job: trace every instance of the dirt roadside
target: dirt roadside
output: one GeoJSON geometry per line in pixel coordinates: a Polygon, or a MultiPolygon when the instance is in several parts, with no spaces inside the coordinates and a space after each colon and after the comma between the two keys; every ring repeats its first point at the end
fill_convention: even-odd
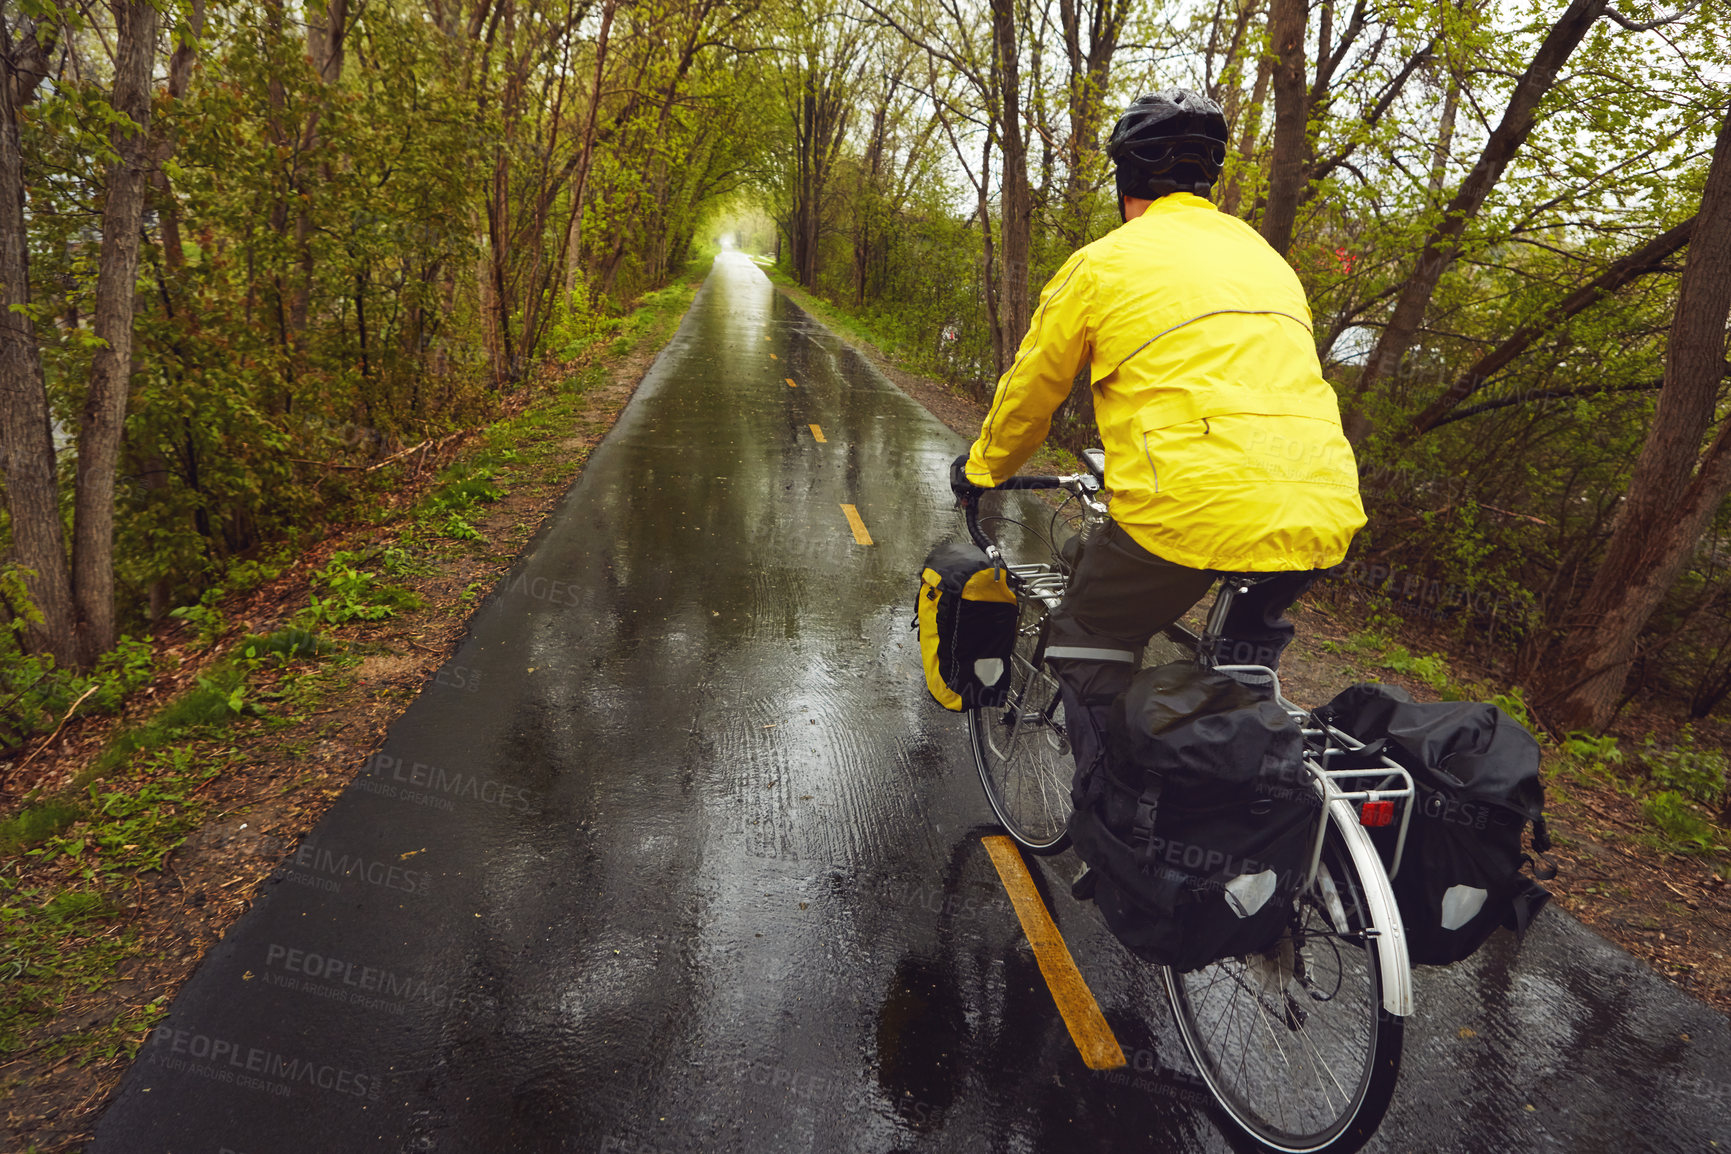
{"type": "Polygon", "coordinates": [[[166,622],[155,639],[162,673],[123,718],[78,722],[8,780],[0,813],[15,815],[29,790],[65,789],[124,726],[139,724],[259,635],[281,629],[304,610],[331,558],[354,557],[357,569],[395,560],[392,589],[409,591],[421,607],[374,621],[360,620],[321,627],[329,653],[257,665],[243,687],[245,707],[227,724],[198,726],[97,784],[112,797],[142,799],[127,835],[162,848],[153,868],[105,871],[103,857],[132,858],[149,845],[114,845],[100,821],[85,820],[0,864],[0,878],[10,899],[0,971],[22,981],[9,992],[0,1021],[0,1150],[55,1152],[80,1149],[144,1037],[203,956],[252,902],[283,857],[322,817],[409,703],[443,670],[481,596],[506,572],[578,475],[675,329],[697,285],[666,291],[639,324],[568,363],[546,365],[521,409],[502,423],[453,441],[382,497],[388,508],[327,536],[264,585],[219,605],[229,628],[207,648],[178,622],[166,622]],[[465,461],[487,461],[476,473],[497,497],[474,505],[459,531],[424,514],[428,494],[465,461]],[[58,907],[87,911],[76,916],[38,918],[58,907]]]}
{"type": "MultiPolygon", "coordinates": [[[[1726,863],[1712,856],[1668,852],[1656,837],[1634,790],[1612,770],[1546,747],[1547,823],[1556,846],[1551,856],[1559,871],[1546,885],[1557,905],[1643,961],[1680,989],[1731,1015],[1731,894],[1726,863]]],[[[1387,655],[1366,646],[1367,637],[1397,643],[1404,652],[1445,654],[1456,681],[1505,690],[1494,674],[1452,650],[1448,638],[1409,619],[1393,630],[1357,588],[1343,584],[1317,586],[1290,614],[1298,633],[1281,666],[1286,696],[1304,705],[1320,704],[1355,682],[1376,680],[1401,686],[1419,700],[1438,700],[1442,695],[1432,681],[1390,669],[1387,655]]],[[[986,407],[940,383],[905,371],[869,341],[851,335],[842,337],[894,383],[956,433],[971,438],[978,434],[986,407]]],[[[778,284],[777,289],[822,320],[839,310],[796,288],[778,284]]]]}

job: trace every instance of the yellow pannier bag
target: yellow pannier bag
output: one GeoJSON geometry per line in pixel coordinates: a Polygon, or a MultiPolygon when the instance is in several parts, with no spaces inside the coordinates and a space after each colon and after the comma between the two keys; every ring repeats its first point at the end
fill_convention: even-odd
{"type": "Polygon", "coordinates": [[[1003,705],[1010,685],[1010,664],[1015,643],[1018,614],[1015,597],[1004,570],[995,568],[983,551],[968,543],[945,543],[934,548],[925,560],[914,625],[918,629],[927,686],[936,703],[952,711],[1003,705]]]}

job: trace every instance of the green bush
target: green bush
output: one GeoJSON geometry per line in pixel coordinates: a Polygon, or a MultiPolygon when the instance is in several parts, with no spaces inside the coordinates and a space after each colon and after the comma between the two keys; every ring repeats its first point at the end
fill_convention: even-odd
{"type": "Polygon", "coordinates": [[[235,560],[228,568],[227,583],[239,591],[248,591],[276,578],[291,563],[287,556],[272,558],[235,560]]]}
{"type": "Polygon", "coordinates": [[[13,816],[0,821],[0,856],[10,856],[27,847],[59,833],[73,824],[83,813],[83,807],[75,801],[54,798],[28,806],[13,816]]]}
{"type": "Polygon", "coordinates": [[[1691,727],[1685,726],[1679,733],[1676,743],[1664,749],[1650,736],[1641,748],[1640,759],[1652,781],[1663,790],[1674,791],[1704,805],[1715,808],[1722,804],[1726,791],[1728,761],[1723,751],[1699,746],[1691,727]]]}
{"type": "Polygon", "coordinates": [[[321,657],[337,650],[339,646],[319,634],[298,627],[290,627],[264,635],[248,636],[241,644],[242,655],[249,661],[260,661],[274,656],[287,660],[321,657]]]}
{"type": "Polygon", "coordinates": [[[1594,765],[1613,765],[1624,761],[1624,755],[1614,735],[1596,735],[1582,731],[1575,731],[1568,734],[1560,746],[1564,753],[1582,763],[1594,765]]]}
{"type": "Polygon", "coordinates": [[[1662,790],[1643,800],[1643,809],[1647,817],[1660,831],[1670,848],[1680,852],[1693,853],[1711,852],[1717,848],[1718,832],[1714,824],[1701,814],[1686,795],[1672,790],[1662,790]]]}
{"type": "Polygon", "coordinates": [[[122,635],[114,650],[102,656],[89,675],[57,667],[51,655],[25,651],[24,635],[29,623],[40,621],[40,613],[29,600],[18,566],[0,566],[0,603],[12,612],[0,625],[0,754],[19,747],[33,735],[52,730],[78,702],[79,715],[117,712],[131,693],[152,678],[155,668],[151,647],[145,641],[122,635]]]}
{"type": "Polygon", "coordinates": [[[1522,726],[1535,734],[1541,741],[1545,740],[1544,732],[1537,730],[1530,708],[1524,697],[1524,692],[1520,686],[1511,686],[1506,693],[1492,694],[1488,699],[1490,703],[1499,707],[1522,726]]]}
{"type": "Polygon", "coordinates": [[[421,501],[417,509],[417,518],[424,524],[432,526],[445,538],[457,540],[477,540],[483,537],[468,518],[478,504],[495,502],[506,494],[506,489],[493,483],[497,476],[496,467],[520,459],[516,452],[484,452],[469,460],[452,466],[441,475],[439,486],[421,501]]]}
{"type": "Polygon", "coordinates": [[[226,618],[215,606],[226,593],[219,585],[206,590],[197,604],[178,607],[170,611],[169,617],[186,622],[193,632],[195,641],[199,649],[210,649],[228,628],[226,618]]]}
{"type": "Polygon", "coordinates": [[[307,613],[312,622],[342,624],[357,620],[374,621],[394,616],[399,612],[421,608],[421,601],[412,591],[380,582],[376,576],[354,567],[361,555],[349,552],[339,552],[332,555],[323,571],[314,575],[314,582],[328,590],[325,596],[313,595],[307,613]]]}
{"type": "Polygon", "coordinates": [[[89,921],[110,916],[117,911],[115,906],[101,894],[88,891],[67,891],[57,895],[42,906],[41,910],[45,918],[57,926],[66,927],[76,926],[89,921]]]}
{"type": "Polygon", "coordinates": [[[1418,678],[1431,688],[1440,692],[1449,688],[1451,684],[1450,673],[1445,659],[1434,653],[1421,656],[1412,655],[1404,646],[1397,645],[1388,651],[1384,660],[1385,667],[1401,674],[1418,678]]]}

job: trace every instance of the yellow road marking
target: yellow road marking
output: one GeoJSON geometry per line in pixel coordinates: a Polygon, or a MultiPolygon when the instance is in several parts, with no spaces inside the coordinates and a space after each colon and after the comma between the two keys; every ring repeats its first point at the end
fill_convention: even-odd
{"type": "Polygon", "coordinates": [[[1099,1070],[1123,1067],[1127,1062],[1120,1045],[1075,964],[1068,949],[1042,901],[1013,840],[1004,836],[989,836],[982,839],[1010,899],[1061,1014],[1087,1068],[1099,1070]]]}
{"type": "Polygon", "coordinates": [[[791,388],[798,388],[797,384],[790,378],[785,378],[787,385],[791,388]]]}
{"type": "Polygon", "coordinates": [[[809,427],[817,443],[827,443],[827,440],[818,424],[811,424],[809,427]]]}
{"type": "Polygon", "coordinates": [[[841,507],[850,525],[856,543],[868,546],[874,544],[855,506],[851,504],[842,504],[841,507]]]}

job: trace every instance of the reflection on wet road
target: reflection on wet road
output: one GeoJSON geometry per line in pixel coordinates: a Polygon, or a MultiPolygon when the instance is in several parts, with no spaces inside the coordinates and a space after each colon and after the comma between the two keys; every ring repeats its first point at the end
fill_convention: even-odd
{"type": "MultiPolygon", "coordinates": [[[[430,686],[393,729],[385,747],[197,972],[141,1054],[100,1127],[95,1151],[1049,1151],[1230,1149],[1192,1089],[1159,985],[1067,893],[1070,856],[1029,864],[1035,883],[1128,1062],[1114,1071],[1085,1068],[981,840],[991,830],[960,720],[927,704],[909,624],[918,564],[933,541],[957,528],[942,478],[961,442],[769,286],[748,259],[727,253],[632,403],[547,527],[483,608],[453,664],[481,672],[484,694],[430,686]]],[[[1675,994],[1638,964],[1553,910],[1517,956],[1500,940],[1469,965],[1421,973],[1401,1085],[1375,1150],[1606,1151],[1731,1148],[1731,1033],[1722,1017],[1675,994]]]]}

